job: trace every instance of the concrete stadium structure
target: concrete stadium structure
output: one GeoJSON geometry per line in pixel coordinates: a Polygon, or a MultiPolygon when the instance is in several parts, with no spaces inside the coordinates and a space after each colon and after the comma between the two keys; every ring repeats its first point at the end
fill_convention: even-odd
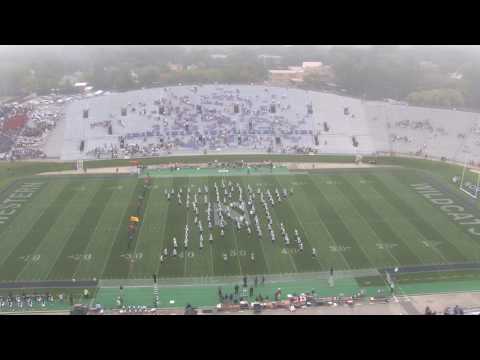
{"type": "Polygon", "coordinates": [[[287,88],[240,85],[203,85],[148,89],[89,98],[69,103],[65,109],[65,125],[61,155],[63,160],[140,156],[150,156],[170,154],[221,153],[295,153],[316,151],[321,154],[370,154],[392,152],[418,156],[443,157],[453,161],[464,161],[467,153],[470,159],[480,154],[480,114],[451,110],[426,108],[367,101],[331,94],[287,88]]]}

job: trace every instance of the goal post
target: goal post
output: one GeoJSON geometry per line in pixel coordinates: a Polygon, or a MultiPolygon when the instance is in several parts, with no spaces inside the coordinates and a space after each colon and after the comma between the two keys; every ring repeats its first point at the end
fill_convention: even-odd
{"type": "Polygon", "coordinates": [[[465,193],[469,196],[478,200],[480,181],[480,170],[472,171],[469,167],[469,154],[466,154],[465,161],[463,167],[462,173],[459,184],[459,189],[465,193]]]}
{"type": "Polygon", "coordinates": [[[356,153],[355,158],[355,163],[358,165],[362,164],[363,156],[360,154],[356,153]]]}
{"type": "Polygon", "coordinates": [[[83,160],[81,159],[79,160],[77,160],[76,163],[76,170],[79,171],[83,171],[84,169],[83,160]]]}

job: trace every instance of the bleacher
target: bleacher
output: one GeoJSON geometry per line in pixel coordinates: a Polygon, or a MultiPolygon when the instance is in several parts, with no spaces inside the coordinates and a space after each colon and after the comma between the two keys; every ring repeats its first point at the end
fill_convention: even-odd
{"type": "Polygon", "coordinates": [[[445,157],[450,160],[463,161],[465,148],[474,155],[480,155],[480,139],[479,114],[450,110],[424,108],[380,102],[370,102],[338,95],[286,88],[240,85],[204,85],[200,86],[180,86],[132,91],[84,99],[69,103],[66,109],[66,124],[62,158],[68,160],[83,158],[101,158],[143,156],[154,156],[168,154],[191,154],[209,152],[236,153],[303,153],[312,151],[325,154],[373,154],[377,152],[393,152],[418,156],[445,157]],[[83,140],[84,150],[79,150],[83,140]],[[121,147],[121,138],[126,146],[121,147]]]}
{"type": "Polygon", "coordinates": [[[295,153],[307,148],[330,153],[358,152],[369,153],[374,151],[368,132],[362,106],[359,100],[328,94],[309,92],[303,90],[272,87],[239,85],[235,86],[206,85],[202,86],[182,86],[134,91],[78,101],[70,104],[66,110],[67,123],[63,159],[74,159],[82,156],[79,150],[79,144],[84,139],[88,156],[110,157],[112,152],[125,156],[128,151],[120,148],[120,137],[124,137],[127,143],[140,146],[147,153],[155,144],[157,152],[198,152],[209,150],[232,152],[246,151],[295,153]],[[352,136],[357,136],[359,143],[355,148],[352,144],[352,136]],[[330,131],[324,131],[323,122],[328,122],[331,126],[330,131]],[[108,126],[96,126],[108,122],[111,126],[112,133],[110,136],[108,126]],[[352,109],[348,116],[344,114],[344,107],[352,109]],[[313,135],[317,135],[319,145],[315,144],[313,135]]]}
{"type": "Polygon", "coordinates": [[[440,158],[444,157],[454,161],[464,161],[463,149],[465,144],[472,144],[472,149],[480,153],[480,145],[475,145],[477,135],[472,132],[478,122],[479,114],[452,110],[437,109],[400,105],[393,105],[376,102],[366,104],[367,116],[370,125],[370,132],[374,140],[375,146],[379,151],[388,151],[405,154],[440,158]]]}
{"type": "Polygon", "coordinates": [[[8,153],[11,149],[14,143],[14,141],[10,138],[7,136],[0,134],[0,154],[8,153]]]}

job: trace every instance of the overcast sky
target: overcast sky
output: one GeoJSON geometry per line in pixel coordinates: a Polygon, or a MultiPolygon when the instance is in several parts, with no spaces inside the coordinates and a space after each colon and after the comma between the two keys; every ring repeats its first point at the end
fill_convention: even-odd
{"type": "MultiPolygon", "coordinates": [[[[33,51],[45,53],[51,51],[56,51],[66,55],[66,53],[70,50],[79,55],[87,48],[92,45],[15,45],[0,45],[0,54],[13,53],[31,52],[33,51]]],[[[191,49],[207,49],[220,51],[223,49],[242,47],[254,48],[258,49],[262,47],[262,45],[181,45],[186,48],[191,49]]],[[[401,48],[422,47],[427,47],[436,48],[440,47],[461,50],[467,49],[480,54],[480,45],[400,45],[401,48]]],[[[339,45],[342,46],[364,47],[369,47],[373,45],[339,45]]],[[[311,45],[314,46],[320,46],[325,47],[340,46],[338,45],[311,45]]],[[[282,45],[285,47],[291,47],[295,45],[282,45]]],[[[103,45],[94,45],[98,47],[103,45]]],[[[128,47],[132,45],[124,45],[128,47]]]]}

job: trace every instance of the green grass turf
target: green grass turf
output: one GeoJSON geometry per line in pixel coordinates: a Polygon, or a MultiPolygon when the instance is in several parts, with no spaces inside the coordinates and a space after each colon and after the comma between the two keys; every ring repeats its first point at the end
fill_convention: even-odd
{"type": "MultiPolygon", "coordinates": [[[[287,299],[288,295],[299,294],[314,290],[320,296],[328,297],[333,296],[350,296],[357,293],[362,289],[367,296],[373,296],[378,295],[378,290],[388,293],[388,287],[384,284],[377,286],[360,286],[352,277],[335,280],[334,286],[330,287],[326,280],[319,280],[311,279],[299,281],[289,281],[267,282],[254,287],[253,297],[249,296],[248,287],[244,296],[252,302],[259,295],[273,299],[275,291],[280,288],[282,300],[287,299]]],[[[172,307],[184,307],[188,304],[197,307],[214,306],[219,303],[218,292],[219,285],[195,285],[183,286],[165,286],[159,287],[159,306],[163,308],[172,307]]],[[[121,293],[119,287],[103,287],[99,289],[94,301],[106,308],[117,308],[116,299],[121,295],[124,300],[124,305],[142,306],[143,305],[152,306],[154,298],[153,286],[144,286],[140,287],[125,287],[121,293]]],[[[223,284],[221,287],[223,294],[234,294],[234,284],[223,284]]],[[[242,283],[237,283],[240,287],[239,293],[242,297],[242,283]]]]}
{"type": "MultiPolygon", "coordinates": [[[[221,183],[221,176],[154,178],[150,189],[146,191],[144,204],[137,214],[138,196],[143,193],[143,180],[133,176],[34,178],[45,183],[38,192],[0,227],[0,281],[41,280],[150,278],[154,272],[163,278],[230,276],[242,274],[279,274],[328,271],[332,267],[338,270],[381,268],[386,267],[473,261],[480,260],[480,244],[476,237],[410,188],[411,183],[429,182],[435,185],[438,181],[451,192],[447,195],[461,205],[472,202],[447,182],[448,177],[458,169],[446,164],[434,163],[441,170],[427,173],[422,160],[414,160],[412,169],[332,170],[290,175],[228,176],[225,181],[239,182],[246,192],[247,183],[255,189],[294,188],[294,193],[271,210],[277,237],[275,244],[270,241],[263,209],[257,196],[256,203],[264,238],[258,241],[254,231],[250,237],[245,230],[237,231],[229,224],[222,239],[218,228],[213,229],[214,243],[209,245],[207,222],[203,194],[199,198],[200,217],[204,226],[204,250],[199,250],[199,232],[197,227],[190,226],[190,245],[188,251],[181,250],[176,258],[170,257],[160,265],[160,252],[166,247],[171,248],[174,235],[181,246],[186,222],[193,224],[194,214],[184,208],[186,186],[209,186],[209,200],[214,201],[213,183],[221,183]],[[303,253],[293,246],[285,247],[279,229],[279,221],[284,223],[293,243],[293,229],[297,228],[305,244],[303,253]],[[128,248],[127,221],[132,214],[142,218],[137,235],[128,248]],[[167,202],[163,190],[180,187],[184,189],[183,206],[178,206],[175,196],[167,202]],[[317,258],[311,256],[311,248],[317,248],[317,258]],[[437,247],[426,246],[432,242],[440,242],[437,247]],[[227,262],[222,259],[225,252],[230,256],[227,262]],[[252,251],[255,255],[255,263],[249,259],[252,251]]],[[[2,188],[0,202],[28,179],[20,177],[12,186],[2,188]]],[[[475,203],[475,217],[479,208],[475,203]]]]}
{"type": "Polygon", "coordinates": [[[290,170],[285,166],[274,166],[273,168],[265,167],[260,167],[256,169],[252,168],[252,169],[243,168],[229,169],[203,168],[183,168],[175,170],[167,169],[147,170],[142,173],[141,178],[150,177],[191,177],[198,176],[202,177],[215,176],[242,176],[253,175],[288,174],[290,170]]]}

